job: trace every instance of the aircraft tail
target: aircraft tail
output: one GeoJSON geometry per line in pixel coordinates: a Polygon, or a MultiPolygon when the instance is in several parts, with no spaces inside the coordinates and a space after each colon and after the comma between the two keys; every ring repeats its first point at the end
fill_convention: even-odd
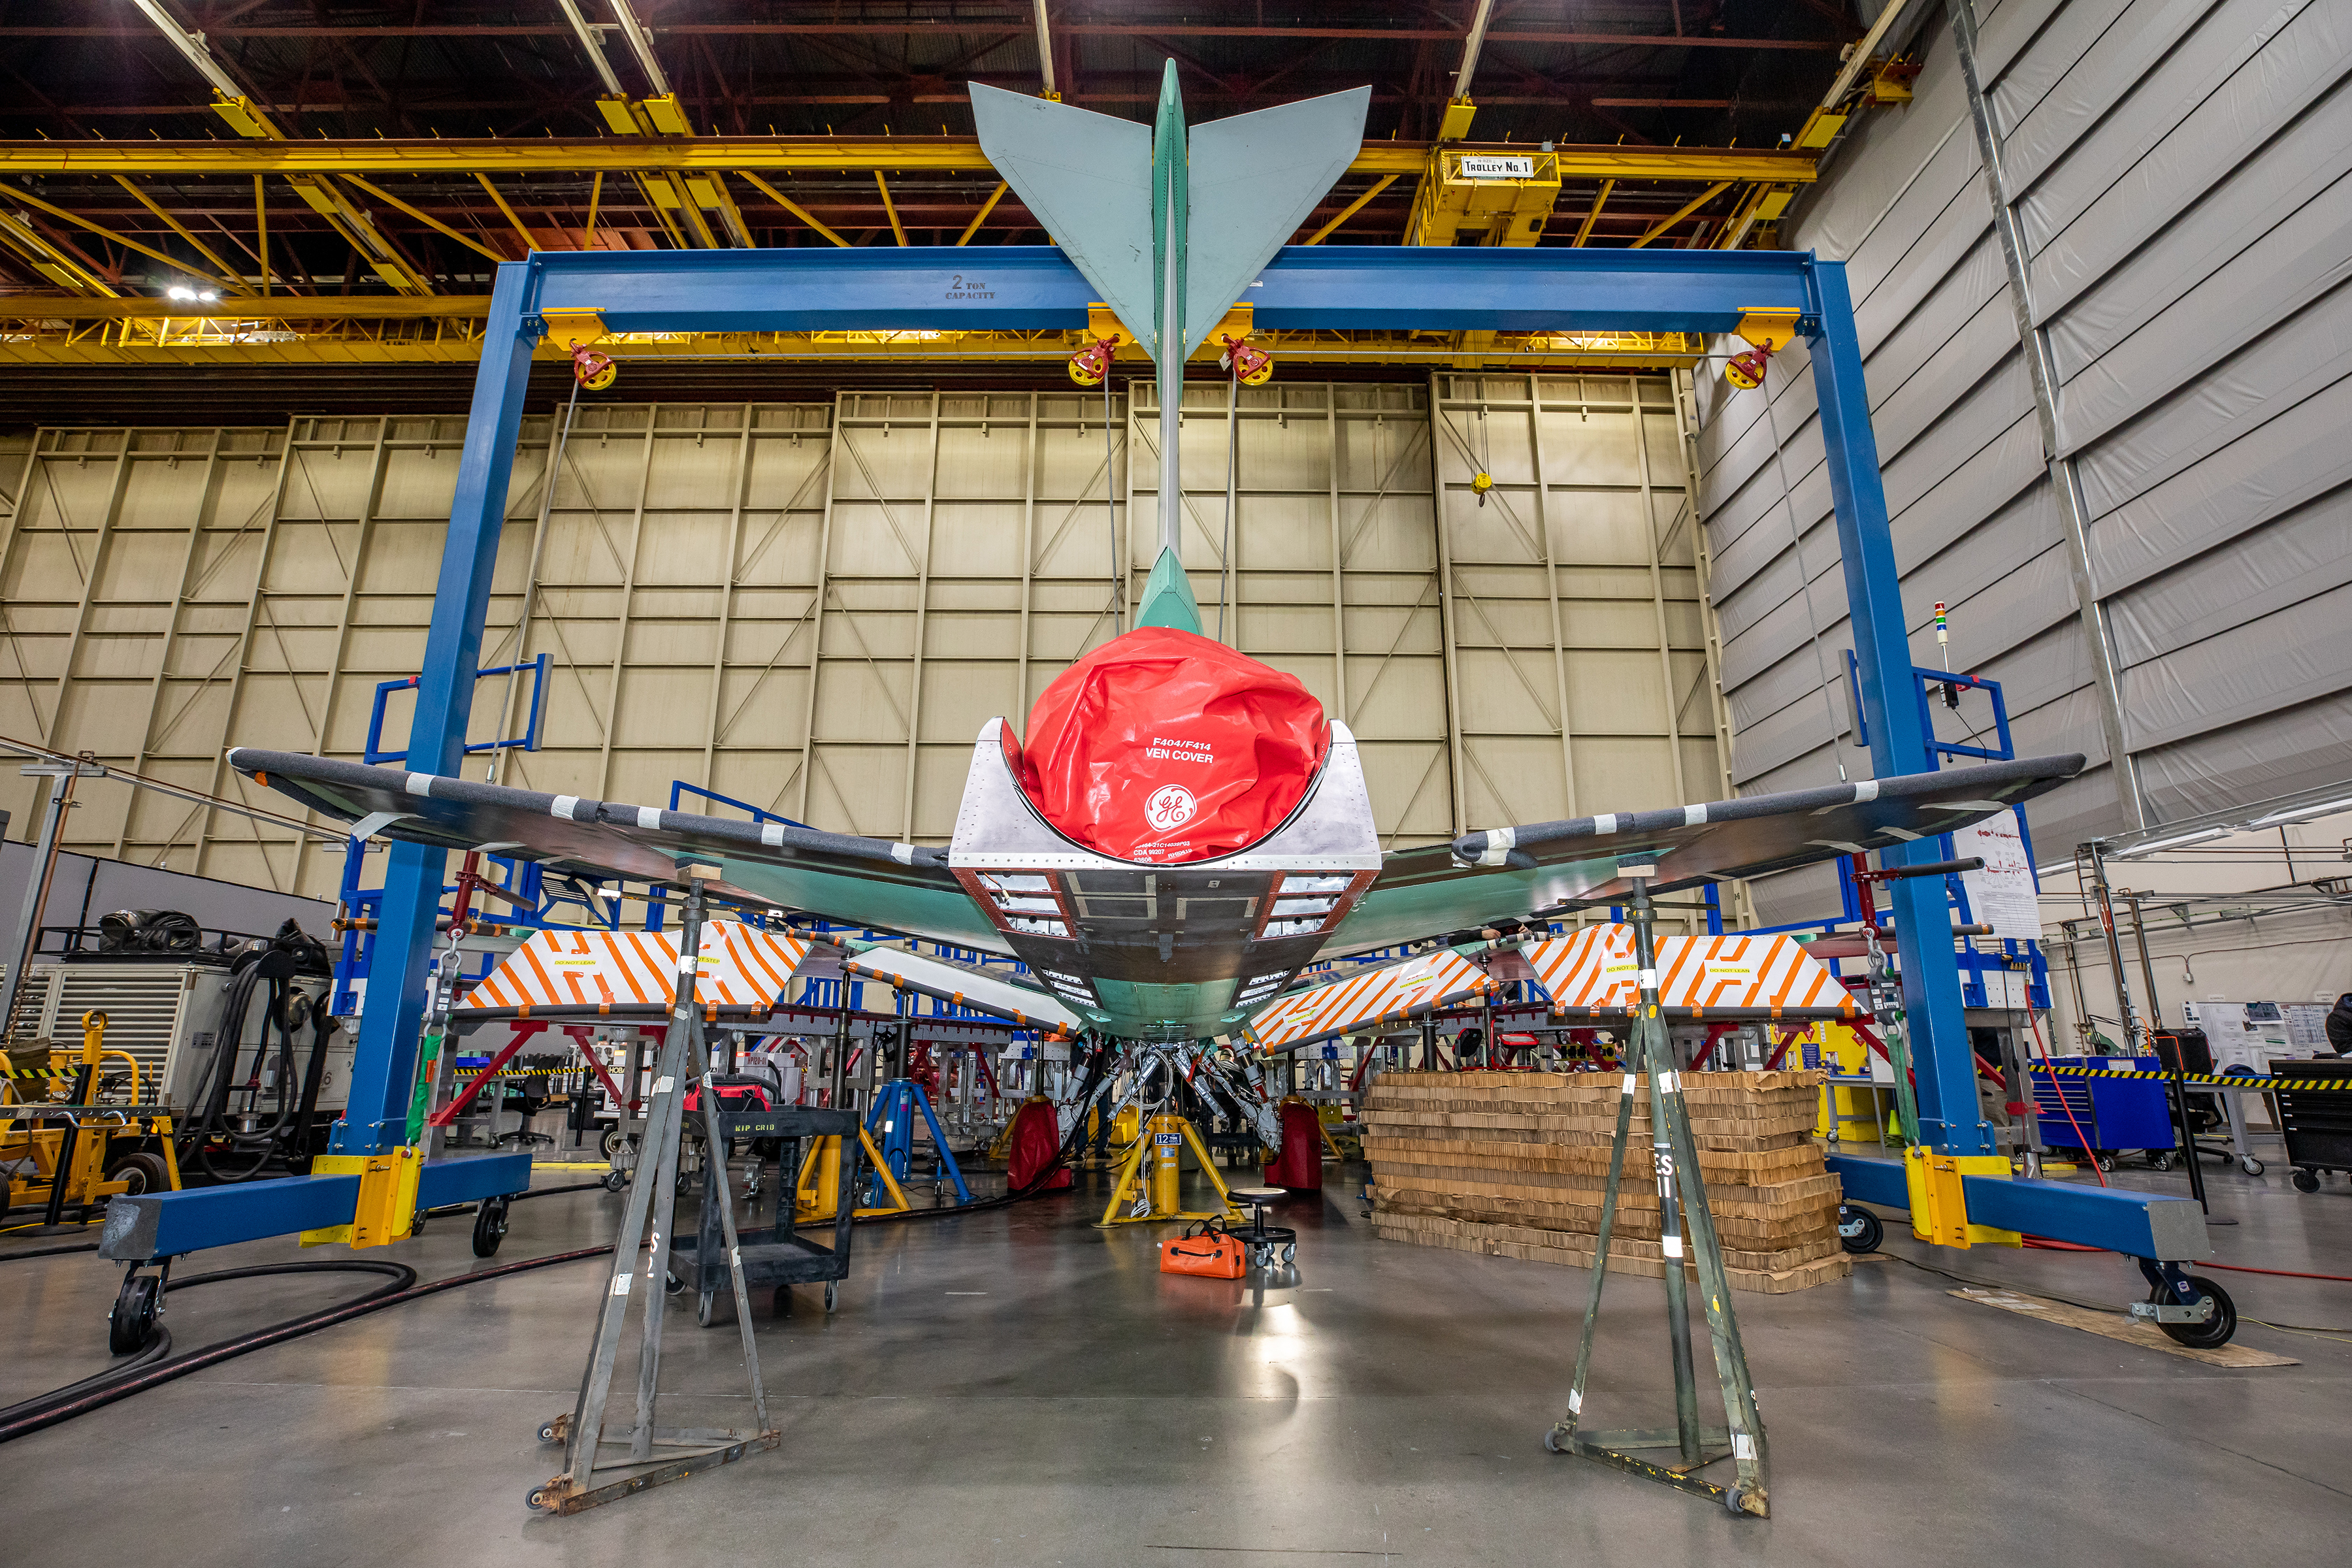
{"type": "MultiPolygon", "coordinates": [[[[979,139],[992,165],[1157,362],[1161,327],[1155,306],[1158,263],[1153,237],[1153,127],[974,83],[970,90],[979,139]]],[[[1370,90],[1366,87],[1192,127],[1188,142],[1181,359],[1196,350],[1357,156],[1370,90]]]]}

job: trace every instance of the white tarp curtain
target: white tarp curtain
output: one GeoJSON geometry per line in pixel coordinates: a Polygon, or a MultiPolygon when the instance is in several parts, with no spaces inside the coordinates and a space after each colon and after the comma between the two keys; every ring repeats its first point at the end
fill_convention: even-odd
{"type": "MultiPolygon", "coordinates": [[[[2352,13],[2328,1],[1979,0],[1979,64],[2001,128],[2034,300],[2062,374],[2062,437],[2086,498],[2091,569],[2109,620],[2125,724],[2148,817],[2158,821],[2352,777],[2352,13]]],[[[2073,750],[2106,761],[2094,671],[1945,8],[1916,21],[1924,65],[1911,105],[1871,111],[1783,228],[1783,244],[1847,260],[1916,663],[1936,664],[1930,606],[1950,604],[1955,666],[2002,680],[2021,751],[2073,750]]],[[[1774,362],[1769,423],[1762,395],[1701,382],[1703,489],[1735,731],[1734,776],[1750,792],[1834,779],[1833,734],[1845,721],[1843,658],[1852,642],[1809,368],[1801,344],[1774,362]],[[1824,704],[1807,620],[1808,596],[1834,692],[1824,704]],[[1792,506],[1811,591],[1803,593],[1790,534],[1792,506]]],[[[2113,773],[2097,767],[2033,806],[2033,838],[2045,858],[2125,823],[2113,773]]],[[[1767,910],[1820,905],[1830,883],[1818,870],[1759,887],[1767,910]]],[[[1868,773],[1867,753],[1844,746],[1848,771],[1868,773]]]]}

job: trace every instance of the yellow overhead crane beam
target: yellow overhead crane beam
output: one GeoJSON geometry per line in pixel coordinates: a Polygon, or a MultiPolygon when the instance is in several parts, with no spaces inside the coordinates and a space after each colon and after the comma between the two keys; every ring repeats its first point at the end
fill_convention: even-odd
{"type": "MultiPolygon", "coordinates": [[[[740,170],[791,173],[936,172],[994,173],[974,139],[956,137],[778,137],[635,135],[625,138],[516,140],[103,141],[0,142],[0,174],[177,175],[419,174],[501,177],[547,172],[721,174],[740,170]]],[[[1562,145],[1549,153],[1562,179],[1605,178],[1668,182],[1803,184],[1816,178],[1810,154],[1764,150],[1562,145]]],[[[1431,142],[1365,142],[1349,172],[1358,174],[1420,174],[1430,162],[1431,142]]],[[[1535,151],[1528,144],[1448,143],[1451,152],[1521,157],[1535,151]]]]}
{"type": "MultiPolygon", "coordinates": [[[[366,261],[386,286],[402,295],[428,296],[435,292],[432,284],[374,225],[370,216],[349,197],[331,176],[320,173],[288,171],[285,176],[299,196],[366,261]]],[[[246,98],[219,93],[213,107],[221,119],[242,135],[260,144],[288,144],[280,129],[246,98]]],[[[256,172],[257,206],[260,202],[258,182],[265,175],[256,172]]]]}
{"type": "MultiPolygon", "coordinates": [[[[389,289],[404,295],[431,295],[432,283],[374,225],[367,212],[356,205],[328,173],[252,170],[257,225],[257,250],[260,252],[262,292],[268,293],[272,272],[267,255],[265,178],[272,171],[280,174],[307,205],[357,252],[389,289]]],[[[213,88],[212,111],[249,143],[285,144],[289,140],[265,107],[244,96],[237,82],[214,56],[203,33],[189,31],[160,0],[132,0],[133,6],[144,15],[163,37],[213,88]]],[[[238,285],[223,280],[234,291],[238,285]]]]}
{"type": "MultiPolygon", "coordinates": [[[[680,232],[681,222],[694,247],[754,247],[755,243],[741,213],[724,184],[722,171],[650,167],[629,171],[675,241],[686,248],[689,242],[680,232]]],[[[608,125],[619,135],[664,139],[692,139],[695,134],[675,93],[634,101],[623,94],[606,94],[596,104],[608,125]]]]}
{"type": "MultiPolygon", "coordinates": [[[[31,224],[15,214],[0,210],[0,249],[16,256],[37,274],[78,295],[111,300],[116,289],[78,258],[37,231],[31,224]]],[[[79,299],[64,303],[85,303],[79,299]]]]}
{"type": "MultiPolygon", "coordinates": [[[[283,297],[194,304],[149,299],[37,298],[0,298],[0,364],[208,364],[470,363],[478,359],[490,298],[283,297]]],[[[1553,369],[1654,370],[1696,363],[1704,345],[1694,334],[1605,332],[1496,334],[1467,353],[1446,334],[1276,330],[1254,332],[1251,339],[1286,365],[1422,363],[1553,369]]],[[[619,360],[669,358],[871,362],[942,361],[1060,363],[1091,334],[1076,329],[1027,331],[850,331],[792,333],[647,333],[600,337],[595,346],[619,360]]],[[[551,333],[535,355],[551,363],[568,359],[567,333],[551,333]]],[[[1142,374],[1143,357],[1130,352],[1131,369],[1142,374]]],[[[1205,343],[1197,357],[1211,360],[1217,348],[1205,343]]]]}

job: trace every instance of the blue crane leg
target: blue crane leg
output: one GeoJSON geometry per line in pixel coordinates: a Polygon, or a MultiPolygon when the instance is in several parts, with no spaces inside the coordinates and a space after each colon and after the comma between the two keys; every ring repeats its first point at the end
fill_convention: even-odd
{"type": "MultiPolygon", "coordinates": [[[[1882,777],[1936,770],[1920,704],[1913,698],[1912,659],[1857,335],[1843,263],[1814,260],[1815,324],[1809,341],[1874,769],[1882,777]]],[[[1991,1141],[1978,1104],[1973,1058],[1966,1029],[1944,880],[1937,876],[1888,883],[1899,947],[1908,1043],[1915,1072],[1922,1142],[1947,1153],[1975,1154],[1992,1152],[1991,1141]]],[[[1942,857],[1933,837],[1880,856],[1887,866],[1931,862],[1942,857]]]]}

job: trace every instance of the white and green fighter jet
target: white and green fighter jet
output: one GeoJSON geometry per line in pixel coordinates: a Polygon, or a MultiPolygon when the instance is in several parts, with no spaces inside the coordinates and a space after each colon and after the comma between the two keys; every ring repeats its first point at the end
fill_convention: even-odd
{"type": "MultiPolygon", "coordinates": [[[[2049,788],[2083,768],[2080,755],[2045,757],[1777,795],[1476,831],[1448,843],[1384,854],[1352,735],[1335,719],[1304,792],[1269,833],[1228,853],[1171,863],[1122,859],[1070,836],[1047,817],[1020,777],[1015,736],[1001,716],[980,726],[951,842],[941,847],[677,813],[247,748],[229,754],[237,770],[364,834],[533,859],[557,873],[674,883],[686,865],[718,865],[719,896],[1019,959],[1030,975],[1018,983],[893,955],[887,965],[918,989],[950,991],[970,1006],[1158,1048],[1236,1037],[1317,958],[1442,940],[1467,943],[1578,906],[1630,899],[1619,863],[1656,865],[1655,892],[1753,876],[1949,831],[2049,788]]],[[[1175,493],[1182,365],[1356,155],[1368,89],[1186,129],[1171,63],[1153,127],[975,86],[972,108],[989,158],[1158,363],[1163,497],[1175,493]]],[[[1162,509],[1161,547],[1134,626],[1200,634],[1199,612],[1175,550],[1176,508],[1162,509]]]]}

